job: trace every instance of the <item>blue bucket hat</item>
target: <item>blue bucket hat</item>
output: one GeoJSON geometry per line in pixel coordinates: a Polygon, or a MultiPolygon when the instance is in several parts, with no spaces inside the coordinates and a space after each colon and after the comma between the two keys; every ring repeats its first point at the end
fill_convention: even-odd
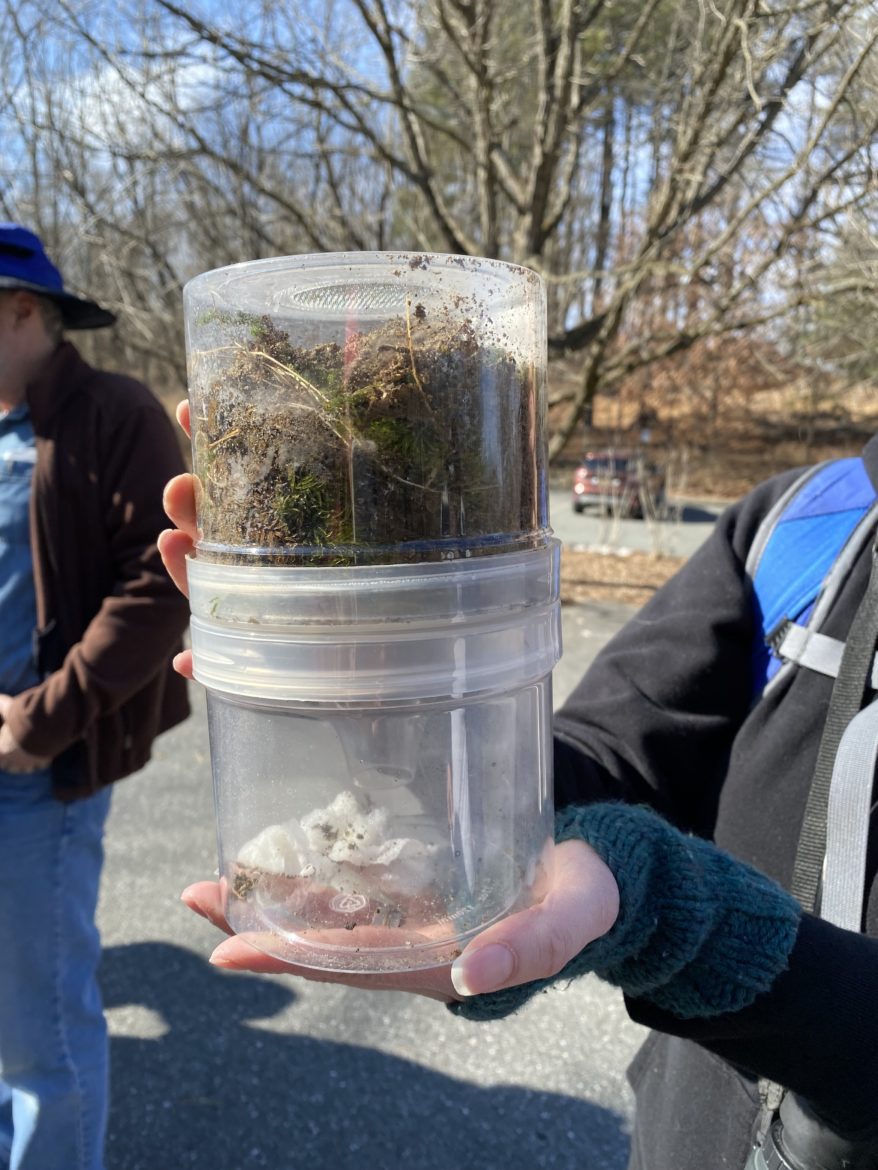
{"type": "Polygon", "coordinates": [[[0,223],[0,289],[25,289],[51,299],[59,308],[65,327],[71,330],[95,329],[113,325],[116,316],[93,301],[75,296],[65,290],[61,273],[49,259],[39,238],[26,228],[14,223],[0,223]]]}

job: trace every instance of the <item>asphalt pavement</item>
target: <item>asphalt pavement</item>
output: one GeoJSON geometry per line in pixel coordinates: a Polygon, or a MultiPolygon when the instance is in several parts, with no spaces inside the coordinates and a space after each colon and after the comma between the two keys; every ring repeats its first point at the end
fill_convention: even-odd
{"type": "Polygon", "coordinates": [[[706,539],[724,505],[714,500],[669,499],[658,519],[625,519],[612,515],[603,515],[592,507],[581,513],[573,512],[570,491],[557,489],[550,492],[550,513],[554,532],[567,547],[602,550],[616,553],[645,552],[671,556],[688,557],[706,539]]]}
{"type": "MultiPolygon", "coordinates": [[[[153,761],[141,774],[115,786],[98,918],[104,941],[102,981],[111,1034],[112,1094],[107,1170],[247,1170],[258,1167],[288,1170],[624,1170],[633,1102],[623,1072],[643,1033],[627,1019],[619,994],[591,976],[537,997],[520,1013],[501,1022],[476,1024],[454,1018],[441,1004],[398,993],[369,993],[332,985],[215,970],[207,961],[219,934],[178,901],[185,884],[215,874],[216,850],[205,710],[202,691],[192,686],[193,717],[157,742],[153,761]]],[[[557,703],[568,693],[591,656],[634,610],[609,603],[564,608],[565,654],[553,680],[557,703]]]]}

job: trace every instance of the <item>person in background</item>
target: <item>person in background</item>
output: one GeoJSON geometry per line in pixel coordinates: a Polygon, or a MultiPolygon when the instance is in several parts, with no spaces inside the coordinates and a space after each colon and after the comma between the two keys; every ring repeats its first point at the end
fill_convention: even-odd
{"type": "MultiPolygon", "coordinates": [[[[556,984],[560,1012],[565,981],[591,971],[622,989],[630,1016],[654,1030],[628,1073],[638,1098],[629,1170],[785,1170],[877,1170],[878,1154],[878,850],[874,815],[862,933],[840,928],[804,910],[790,892],[799,836],[834,680],[810,669],[791,672],[758,702],[754,702],[754,648],[762,633],[745,564],[756,533],[798,475],[793,471],[768,480],[723,514],[707,542],[605,647],[555,718],[556,841],[553,881],[542,904],[500,921],[472,940],[450,967],[386,976],[312,972],[261,953],[241,935],[226,939],[210,959],[225,968],[295,975],[373,989],[406,990],[448,1001],[454,1013],[475,1021],[494,1021],[523,1006],[533,994],[556,984]],[[801,1148],[786,1161],[754,1153],[772,1113],[768,1097],[777,1085],[792,1091],[801,1148]]],[[[181,475],[166,486],[165,508],[178,529],[161,534],[159,544],[170,575],[186,590],[186,556],[197,539],[194,478],[181,475]]],[[[839,593],[825,631],[841,641],[878,591],[878,561],[867,539],[839,593]]],[[[229,934],[220,885],[201,881],[182,893],[185,904],[229,934]]],[[[878,489],[878,436],[863,450],[863,474],[878,489]]],[[[177,669],[192,674],[189,651],[177,658],[177,669]]],[[[866,651],[871,663],[878,631],[873,628],[866,651]]],[[[188,430],[188,407],[183,403],[177,417],[188,430]]]]}
{"type": "Polygon", "coordinates": [[[100,947],[95,915],[103,855],[102,840],[112,783],[146,764],[155,736],[188,716],[186,684],[167,664],[188,622],[188,607],[165,574],[157,550],[163,484],[184,466],[173,428],[160,402],[140,382],[89,367],[63,332],[110,326],[116,318],[97,304],[69,293],[36,234],[17,224],[0,223],[0,1166],[18,1170],[102,1170],[108,1099],[108,1041],[97,978],[100,947]]]}

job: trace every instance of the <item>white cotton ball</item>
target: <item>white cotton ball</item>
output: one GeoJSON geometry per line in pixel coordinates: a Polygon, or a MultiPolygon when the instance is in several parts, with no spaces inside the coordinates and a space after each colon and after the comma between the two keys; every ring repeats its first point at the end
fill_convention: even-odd
{"type": "Polygon", "coordinates": [[[386,894],[412,896],[421,892],[434,881],[437,847],[413,838],[388,836],[389,813],[384,807],[364,806],[366,799],[344,790],[326,807],[313,810],[297,822],[270,826],[244,846],[238,857],[239,864],[257,867],[267,872],[312,878],[318,883],[332,886],[342,892],[360,892],[371,887],[386,894]]]}
{"type": "Polygon", "coordinates": [[[308,845],[314,851],[325,856],[330,856],[334,845],[349,827],[352,821],[361,815],[357,800],[353,793],[345,791],[337,795],[330,805],[322,809],[315,809],[301,819],[301,826],[305,833],[308,845]]]}
{"type": "Polygon", "coordinates": [[[309,848],[337,862],[353,860],[363,848],[371,848],[383,842],[386,836],[387,813],[382,809],[363,809],[357,797],[351,792],[346,790],[339,794],[327,808],[315,810],[303,817],[301,823],[309,848]]]}
{"type": "Polygon", "coordinates": [[[300,851],[287,826],[276,824],[267,827],[243,846],[236,857],[239,866],[259,869],[267,873],[278,874],[297,874],[304,863],[300,851]]]}
{"type": "Polygon", "coordinates": [[[425,844],[415,839],[397,838],[388,842],[386,849],[379,854],[379,863],[386,869],[382,876],[382,888],[397,895],[413,896],[420,893],[435,881],[435,860],[437,852],[436,846],[425,844]]]}

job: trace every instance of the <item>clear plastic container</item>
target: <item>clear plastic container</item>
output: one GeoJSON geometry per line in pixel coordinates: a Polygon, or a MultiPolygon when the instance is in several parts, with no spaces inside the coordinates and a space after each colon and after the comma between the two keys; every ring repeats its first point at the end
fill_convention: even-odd
{"type": "Polygon", "coordinates": [[[531,270],[487,259],[406,253],[345,253],[291,257],[239,264],[200,275],[185,285],[184,300],[195,472],[201,484],[199,556],[229,562],[339,564],[419,562],[538,547],[548,540],[545,426],[545,302],[543,281],[531,270]]]}
{"type": "Polygon", "coordinates": [[[543,895],[551,863],[551,786],[544,753],[550,741],[551,694],[548,677],[514,692],[458,705],[439,702],[404,705],[390,711],[362,708],[339,711],[231,698],[207,691],[220,855],[227,918],[232,928],[272,955],[315,969],[383,972],[431,967],[452,961],[473,934],[512,911],[529,907],[543,895]]]}
{"type": "Polygon", "coordinates": [[[268,953],[314,968],[365,972],[415,969],[450,962],[474,933],[543,896],[551,863],[551,671],[560,653],[558,553],[547,515],[545,289],[535,272],[495,261],[443,255],[360,253],[290,257],[233,266],[198,276],[183,291],[200,538],[189,570],[195,678],[206,686],[222,880],[229,923],[268,953]]]}
{"type": "Polygon", "coordinates": [[[557,541],[546,548],[467,561],[402,567],[268,568],[190,561],[194,677],[206,685],[220,857],[229,923],[269,953],[307,966],[330,970],[389,971],[437,965],[451,960],[473,934],[515,909],[528,907],[543,894],[551,862],[551,671],[560,653],[557,541]]]}

